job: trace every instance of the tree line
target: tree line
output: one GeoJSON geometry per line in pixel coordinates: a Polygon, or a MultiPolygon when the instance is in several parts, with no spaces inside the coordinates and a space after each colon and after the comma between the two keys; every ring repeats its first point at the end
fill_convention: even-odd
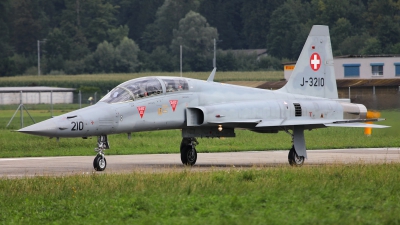
{"type": "Polygon", "coordinates": [[[25,74],[37,74],[38,47],[40,43],[41,70],[43,74],[122,73],[145,71],[179,71],[180,45],[183,48],[183,71],[208,71],[212,69],[213,61],[214,38],[217,42],[217,66],[219,70],[255,70],[282,69],[281,62],[297,59],[312,24],[324,24],[330,27],[332,45],[335,55],[364,54],[400,54],[400,1],[393,0],[212,0],[28,0],[0,0],[0,76],[11,76],[25,74]],[[254,54],[239,54],[233,49],[267,49],[268,56],[259,58],[254,54]]]}

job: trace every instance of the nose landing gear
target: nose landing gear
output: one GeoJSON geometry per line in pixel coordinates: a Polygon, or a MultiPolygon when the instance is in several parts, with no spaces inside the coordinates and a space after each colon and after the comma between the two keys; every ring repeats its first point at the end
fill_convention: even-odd
{"type": "Polygon", "coordinates": [[[93,162],[93,166],[96,171],[104,171],[106,167],[107,163],[104,154],[104,150],[109,149],[109,145],[108,140],[106,135],[101,135],[103,136],[99,136],[98,139],[97,143],[98,147],[94,149],[97,153],[96,157],[95,157],[93,162]]]}

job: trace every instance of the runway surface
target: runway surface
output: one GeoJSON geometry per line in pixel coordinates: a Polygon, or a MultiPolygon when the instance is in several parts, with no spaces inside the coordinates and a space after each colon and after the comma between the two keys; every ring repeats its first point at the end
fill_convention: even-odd
{"type": "MultiPolygon", "coordinates": [[[[103,173],[153,172],[162,172],[176,170],[183,170],[187,169],[200,171],[205,170],[215,170],[242,167],[246,168],[256,166],[270,167],[277,166],[289,166],[287,158],[288,151],[248,151],[246,152],[210,153],[198,153],[197,164],[192,167],[187,167],[183,166],[180,160],[180,154],[157,154],[135,155],[106,155],[107,167],[105,171],[101,172],[94,171],[93,166],[93,162],[94,156],[49,157],[15,158],[4,158],[0,159],[0,177],[7,178],[38,176],[57,176],[78,174],[103,173]]],[[[352,163],[383,163],[400,162],[400,148],[375,148],[373,149],[356,149],[322,150],[308,150],[308,158],[303,165],[319,165],[341,163],[345,164],[352,163]]]]}

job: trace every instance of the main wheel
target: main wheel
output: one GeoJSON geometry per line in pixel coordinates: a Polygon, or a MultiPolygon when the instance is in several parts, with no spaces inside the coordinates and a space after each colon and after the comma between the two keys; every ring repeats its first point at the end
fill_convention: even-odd
{"type": "Polygon", "coordinates": [[[289,152],[288,157],[289,164],[292,166],[302,166],[304,162],[304,156],[298,156],[295,150],[294,146],[293,145],[289,152]]]}
{"type": "Polygon", "coordinates": [[[106,159],[106,158],[100,155],[98,155],[94,158],[93,165],[94,169],[97,171],[104,171],[106,167],[107,164],[106,159]]]}
{"type": "Polygon", "coordinates": [[[188,165],[192,166],[196,163],[197,157],[197,152],[195,148],[190,145],[181,145],[181,160],[184,165],[188,165]]]}

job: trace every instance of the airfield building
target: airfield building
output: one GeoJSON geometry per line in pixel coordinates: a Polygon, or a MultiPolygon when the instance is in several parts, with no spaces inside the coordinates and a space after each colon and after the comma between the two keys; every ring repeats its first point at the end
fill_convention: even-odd
{"type": "MultiPolygon", "coordinates": [[[[346,56],[340,56],[334,58],[334,66],[336,75],[336,79],[368,79],[372,80],[383,79],[400,79],[400,55],[368,55],[364,56],[360,55],[348,55],[346,56]]],[[[295,66],[296,62],[292,62],[284,64],[284,76],[287,81],[295,66]]]]}
{"type": "Polygon", "coordinates": [[[69,88],[47,87],[0,87],[0,105],[21,104],[21,96],[22,98],[22,104],[48,104],[73,103],[73,92],[76,90],[73,88],[69,88]]]}

